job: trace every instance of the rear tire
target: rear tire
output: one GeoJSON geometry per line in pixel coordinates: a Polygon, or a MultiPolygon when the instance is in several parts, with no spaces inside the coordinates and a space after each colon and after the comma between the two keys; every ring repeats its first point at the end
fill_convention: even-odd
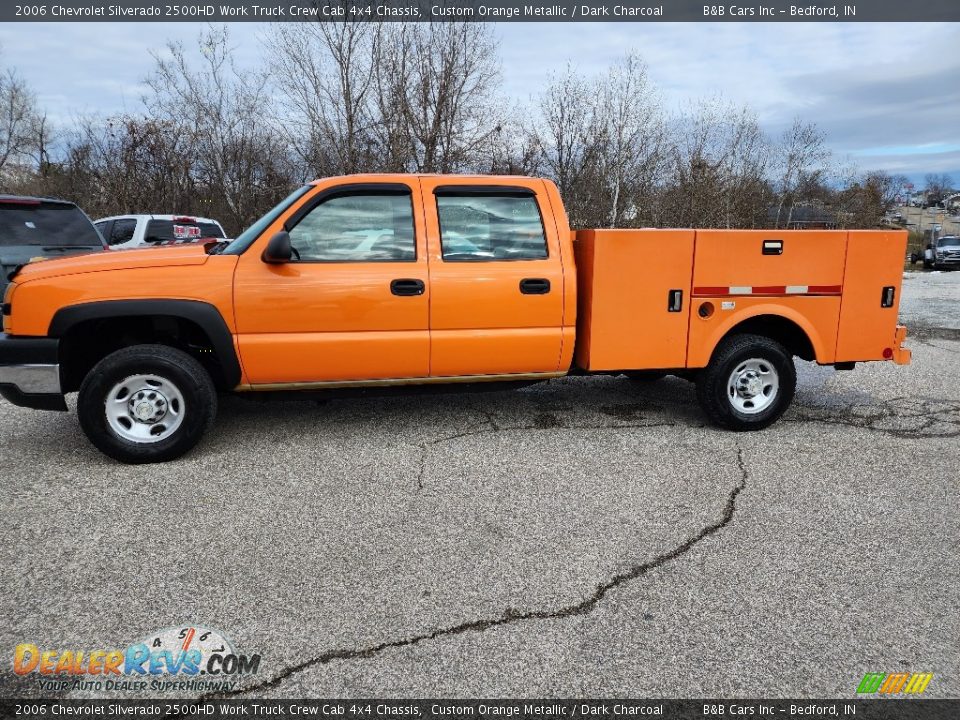
{"type": "Polygon", "coordinates": [[[98,449],[111,458],[130,464],[162,462],[178,458],[194,447],[212,424],[216,414],[217,396],[212,380],[206,370],[191,356],[177,349],[162,345],[135,345],[112,353],[95,365],[82,382],[78,397],[78,417],[82,430],[98,449]]]}
{"type": "Polygon", "coordinates": [[[754,335],[734,335],[722,341],[715,351],[709,365],[699,373],[696,381],[698,400],[704,412],[713,423],[734,431],[749,431],[763,429],[775,422],[789,406],[794,396],[796,384],[796,372],[791,355],[782,345],[766,337],[754,335]]]}

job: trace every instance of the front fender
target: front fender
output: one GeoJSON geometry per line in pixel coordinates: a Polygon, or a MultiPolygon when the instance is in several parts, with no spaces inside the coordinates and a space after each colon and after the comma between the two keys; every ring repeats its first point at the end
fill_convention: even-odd
{"type": "Polygon", "coordinates": [[[180,318],[192,322],[201,328],[209,339],[222,369],[226,386],[230,388],[240,384],[242,372],[232,333],[219,310],[212,304],[195,300],[159,299],[139,299],[135,300],[110,300],[89,302],[60,308],[53,316],[47,334],[51,338],[62,338],[72,328],[78,324],[86,321],[112,318],[158,316],[180,318]]]}

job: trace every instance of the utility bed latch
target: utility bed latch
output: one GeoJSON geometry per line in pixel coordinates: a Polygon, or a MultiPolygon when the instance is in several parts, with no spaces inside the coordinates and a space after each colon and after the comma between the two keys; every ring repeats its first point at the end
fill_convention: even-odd
{"type": "Polygon", "coordinates": [[[782,240],[764,240],[762,246],[762,255],[782,255],[784,244],[782,240]]]}

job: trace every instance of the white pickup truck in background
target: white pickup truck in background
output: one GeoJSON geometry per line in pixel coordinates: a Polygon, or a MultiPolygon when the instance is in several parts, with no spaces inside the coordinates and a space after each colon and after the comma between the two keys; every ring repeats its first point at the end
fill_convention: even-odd
{"type": "Polygon", "coordinates": [[[208,239],[222,239],[226,237],[223,229],[219,222],[213,219],[180,215],[135,214],[131,215],[114,216],[97,220],[94,224],[106,240],[110,250],[122,250],[157,245],[170,245],[197,242],[208,239]]]}

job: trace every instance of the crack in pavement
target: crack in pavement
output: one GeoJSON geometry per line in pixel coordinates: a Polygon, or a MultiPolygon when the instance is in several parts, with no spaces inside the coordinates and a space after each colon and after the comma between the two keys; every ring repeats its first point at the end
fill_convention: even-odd
{"type": "MultiPolygon", "coordinates": [[[[804,405],[798,403],[781,421],[785,422],[802,423],[807,422],[849,427],[882,433],[903,439],[947,439],[960,436],[960,403],[942,399],[915,397],[898,397],[870,404],[845,403],[832,406],[804,405]],[[900,422],[901,426],[892,426],[891,422],[900,422]]],[[[503,432],[563,430],[609,430],[672,427],[702,428],[706,425],[684,422],[681,418],[617,424],[564,424],[563,419],[553,412],[537,414],[532,425],[500,425],[488,409],[475,408],[484,418],[481,424],[437,438],[420,442],[415,445],[421,452],[416,480],[417,491],[423,491],[430,449],[435,446],[466,437],[503,432]]],[[[615,418],[639,419],[641,410],[663,411],[662,407],[636,403],[625,405],[610,405],[599,407],[600,412],[615,418]]]]}
{"type": "Polygon", "coordinates": [[[564,619],[589,614],[614,589],[641,578],[664,565],[686,554],[702,541],[716,534],[731,523],[735,515],[737,497],[747,486],[749,474],[744,461],[742,447],[736,442],[736,456],[740,479],[728,494],[721,517],[675,548],[617,574],[597,586],[593,593],[578,603],[553,609],[516,610],[508,607],[500,617],[479,619],[359,649],[335,649],[327,651],[300,663],[286,667],[272,678],[254,685],[225,692],[206,694],[200,697],[201,701],[231,697],[276,688],[292,676],[311,668],[340,660],[370,659],[387,650],[414,646],[422,643],[529,621],[564,619]]]}
{"type": "Polygon", "coordinates": [[[960,329],[954,328],[948,328],[924,325],[919,323],[911,323],[908,327],[908,339],[918,340],[922,342],[926,340],[937,339],[951,341],[960,342],[960,329]]]}
{"type": "Polygon", "coordinates": [[[492,434],[504,432],[524,431],[539,432],[551,430],[589,430],[593,429],[606,430],[669,427],[675,427],[678,423],[671,421],[609,425],[602,424],[588,425],[564,425],[560,419],[553,415],[546,415],[542,414],[537,416],[538,424],[532,425],[502,426],[496,423],[488,412],[483,412],[488,415],[487,420],[489,427],[478,426],[427,441],[423,441],[415,445],[420,451],[420,458],[417,476],[417,490],[424,490],[424,479],[429,451],[434,446],[466,437],[484,434],[492,434]]]}
{"type": "MultiPolygon", "coordinates": [[[[925,336],[915,336],[910,339],[921,345],[952,354],[956,355],[960,354],[960,350],[946,347],[936,344],[925,336]]],[[[952,338],[943,338],[940,336],[933,336],[934,339],[940,339],[949,340],[952,338]]]]}
{"type": "Polygon", "coordinates": [[[941,399],[917,397],[897,397],[869,405],[850,403],[836,407],[810,406],[798,405],[794,411],[783,418],[783,422],[814,422],[831,425],[839,425],[883,433],[902,439],[945,439],[960,436],[960,403],[941,399]],[[892,421],[898,421],[900,425],[883,425],[892,421]]]}

